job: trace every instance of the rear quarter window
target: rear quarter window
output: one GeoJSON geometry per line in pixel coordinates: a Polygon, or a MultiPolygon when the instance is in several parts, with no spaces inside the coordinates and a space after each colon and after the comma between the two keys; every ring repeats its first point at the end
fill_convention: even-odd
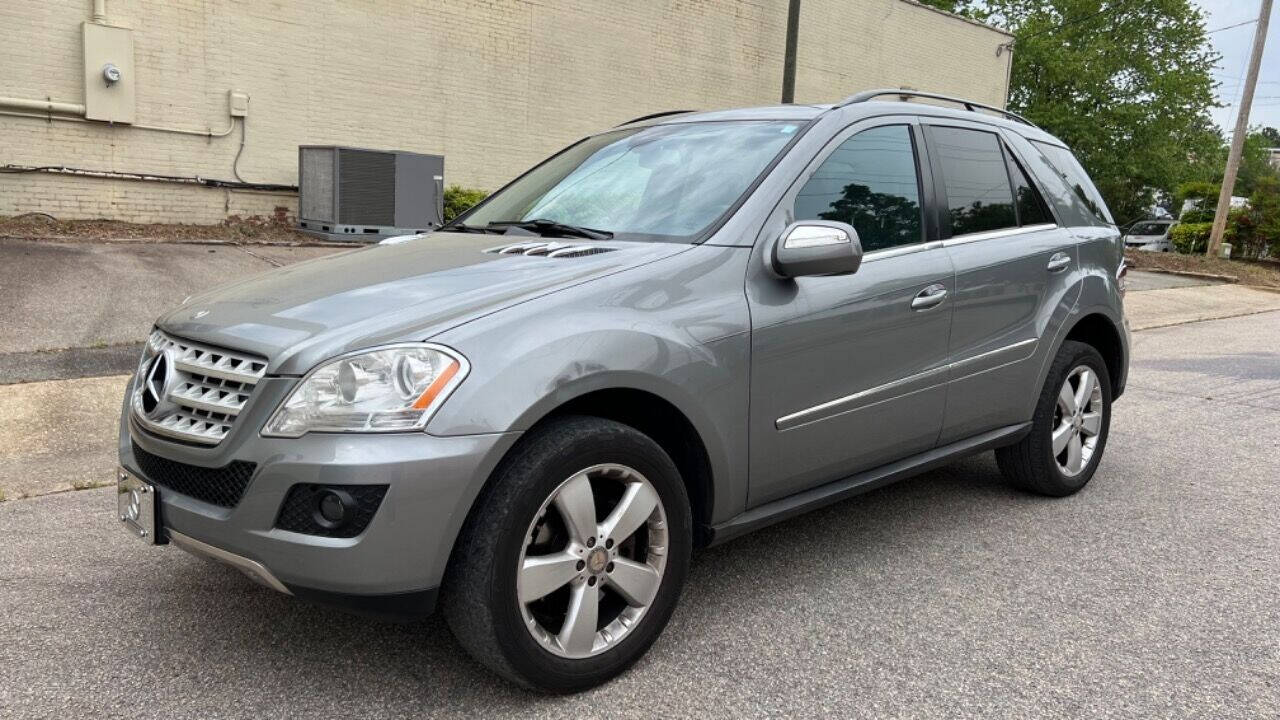
{"type": "Polygon", "coordinates": [[[1102,197],[1082,167],[1071,152],[1067,148],[1036,140],[1031,140],[1032,145],[1042,154],[1048,166],[1056,174],[1074,191],[1075,203],[1079,207],[1080,215],[1088,220],[1090,224],[1107,226],[1115,225],[1102,197]]]}

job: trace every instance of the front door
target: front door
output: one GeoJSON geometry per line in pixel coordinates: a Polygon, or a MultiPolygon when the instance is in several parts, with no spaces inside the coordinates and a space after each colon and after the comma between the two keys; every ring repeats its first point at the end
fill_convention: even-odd
{"type": "Polygon", "coordinates": [[[763,241],[757,243],[746,285],[752,321],[749,506],[754,506],[934,447],[939,434],[944,407],[954,274],[948,254],[934,239],[935,224],[927,210],[932,192],[928,164],[920,165],[923,142],[914,119],[903,117],[868,121],[848,127],[820,152],[765,224],[765,233],[779,232],[791,220],[821,219],[847,222],[857,230],[865,255],[855,275],[777,279],[763,268],[763,241]]]}

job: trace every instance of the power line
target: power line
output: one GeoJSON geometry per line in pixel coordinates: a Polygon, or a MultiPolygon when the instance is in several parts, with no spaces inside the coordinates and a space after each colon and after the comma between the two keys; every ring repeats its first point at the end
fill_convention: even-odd
{"type": "Polygon", "coordinates": [[[1226,30],[1235,28],[1250,24],[1257,23],[1257,18],[1211,30],[1207,30],[1205,34],[1211,34],[1226,30]]]}

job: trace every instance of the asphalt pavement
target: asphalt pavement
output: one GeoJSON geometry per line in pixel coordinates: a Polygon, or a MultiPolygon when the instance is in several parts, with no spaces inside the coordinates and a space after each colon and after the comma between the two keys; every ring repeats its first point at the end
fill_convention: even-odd
{"type": "Polygon", "coordinates": [[[1137,332],[1130,388],[1115,407],[1110,443],[1094,481],[1075,497],[1052,501],[1005,487],[988,453],[698,553],[680,606],[664,636],[633,670],[606,686],[571,697],[545,697],[514,689],[469,661],[438,618],[410,625],[386,624],[303,604],[252,584],[237,573],[168,548],[150,548],[125,535],[114,519],[113,491],[101,488],[0,504],[0,717],[545,717],[762,716],[1066,718],[1093,717],[1280,717],[1280,514],[1276,510],[1280,484],[1280,311],[1137,332]]]}

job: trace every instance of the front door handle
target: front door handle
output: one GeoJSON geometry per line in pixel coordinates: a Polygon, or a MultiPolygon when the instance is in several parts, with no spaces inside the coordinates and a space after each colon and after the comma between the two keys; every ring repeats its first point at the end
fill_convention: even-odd
{"type": "Polygon", "coordinates": [[[1069,254],[1062,252],[1058,252],[1052,255],[1047,265],[1048,272],[1058,272],[1063,270],[1070,264],[1071,260],[1069,254]]]}
{"type": "Polygon", "coordinates": [[[934,284],[925,288],[914,297],[911,303],[912,310],[925,310],[936,306],[943,302],[947,294],[947,290],[945,286],[941,284],[934,284]]]}

